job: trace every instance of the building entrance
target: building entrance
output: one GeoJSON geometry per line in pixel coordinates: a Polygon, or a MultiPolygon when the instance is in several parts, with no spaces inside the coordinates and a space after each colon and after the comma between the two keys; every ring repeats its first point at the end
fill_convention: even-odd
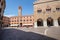
{"type": "Polygon", "coordinates": [[[53,19],[49,17],[47,20],[47,26],[53,26],[53,19]]]}
{"type": "Polygon", "coordinates": [[[37,22],[37,26],[43,26],[43,20],[42,19],[38,19],[37,22]]]}
{"type": "Polygon", "coordinates": [[[20,23],[21,28],[22,27],[22,23],[20,23]]]}
{"type": "Polygon", "coordinates": [[[58,19],[58,24],[60,27],[60,16],[58,19]]]}

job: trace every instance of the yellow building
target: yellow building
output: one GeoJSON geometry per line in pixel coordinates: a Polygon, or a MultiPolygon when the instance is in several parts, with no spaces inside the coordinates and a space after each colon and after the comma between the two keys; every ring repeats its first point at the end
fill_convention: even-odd
{"type": "Polygon", "coordinates": [[[0,0],[0,27],[2,27],[2,23],[3,15],[6,4],[5,5],[5,0],[0,0]]]}
{"type": "Polygon", "coordinates": [[[22,20],[19,19],[18,18],[20,17],[16,16],[10,17],[10,26],[19,26],[19,25],[23,27],[29,26],[33,26],[34,19],[33,21],[33,15],[27,15],[29,16],[25,15],[27,16],[22,16],[22,20]],[[20,22],[18,21],[20,20],[20,22]],[[21,23],[22,23],[22,24],[21,25],[21,23]]]}
{"type": "Polygon", "coordinates": [[[34,9],[34,26],[35,28],[39,27],[43,26],[41,27],[46,27],[55,26],[53,27],[57,26],[56,27],[60,26],[60,0],[38,0],[33,3],[34,7],[33,5],[34,9]]]}
{"type": "Polygon", "coordinates": [[[32,15],[28,15],[22,16],[22,7],[20,5],[18,8],[18,16],[16,16],[10,17],[10,26],[16,26],[25,27],[27,26],[30,27],[28,26],[32,27],[34,22],[34,16],[32,15]]]}

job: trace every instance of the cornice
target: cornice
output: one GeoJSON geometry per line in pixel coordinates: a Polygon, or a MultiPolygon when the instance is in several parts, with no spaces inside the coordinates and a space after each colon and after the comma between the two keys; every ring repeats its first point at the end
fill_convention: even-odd
{"type": "Polygon", "coordinates": [[[33,5],[40,4],[47,3],[51,2],[60,1],[60,0],[54,0],[52,1],[40,2],[35,1],[33,4],[33,5]]]}

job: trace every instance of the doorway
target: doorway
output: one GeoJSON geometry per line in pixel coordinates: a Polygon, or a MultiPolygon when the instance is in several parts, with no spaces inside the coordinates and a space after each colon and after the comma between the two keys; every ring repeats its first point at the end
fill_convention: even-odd
{"type": "Polygon", "coordinates": [[[47,26],[53,26],[53,20],[50,16],[47,20],[47,26]]]}
{"type": "Polygon", "coordinates": [[[58,24],[60,27],[60,16],[58,19],[58,24]]]}
{"type": "Polygon", "coordinates": [[[37,22],[37,26],[43,26],[43,20],[42,19],[38,19],[37,22]]]}
{"type": "Polygon", "coordinates": [[[22,23],[20,23],[21,28],[22,27],[22,23]]]}

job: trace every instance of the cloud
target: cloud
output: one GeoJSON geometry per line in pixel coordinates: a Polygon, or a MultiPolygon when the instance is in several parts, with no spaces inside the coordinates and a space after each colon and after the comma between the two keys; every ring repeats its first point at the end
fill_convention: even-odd
{"type": "Polygon", "coordinates": [[[16,16],[14,15],[5,15],[3,16],[9,17],[16,16]]]}

